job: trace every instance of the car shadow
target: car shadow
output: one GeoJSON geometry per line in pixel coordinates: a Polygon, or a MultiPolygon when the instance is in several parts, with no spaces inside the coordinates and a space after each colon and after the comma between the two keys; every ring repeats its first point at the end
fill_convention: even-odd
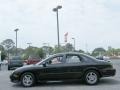
{"type": "MultiPolygon", "coordinates": [[[[60,87],[61,85],[61,87],[64,86],[90,86],[90,85],[86,85],[84,82],[76,80],[72,80],[68,81],[56,81],[42,82],[38,83],[32,87],[60,87]]],[[[120,80],[113,79],[109,78],[105,78],[101,79],[99,83],[96,85],[91,85],[93,86],[98,86],[111,85],[120,85],[120,80]]],[[[12,87],[17,88],[15,87],[19,88],[23,88],[25,87],[21,86],[21,84],[13,84],[12,87]]],[[[27,87],[30,88],[31,88],[31,87],[27,87]]]]}
{"type": "Polygon", "coordinates": [[[120,85],[120,80],[118,78],[117,80],[113,78],[105,78],[101,79],[98,85],[120,85]]]}
{"type": "MultiPolygon", "coordinates": [[[[72,80],[68,81],[55,81],[41,82],[37,83],[32,87],[46,87],[57,86],[55,87],[59,86],[63,86],[76,85],[84,85],[83,82],[76,80],[72,80]]],[[[20,88],[18,87],[22,88],[21,87],[25,88],[19,83],[15,84],[13,84],[12,87],[15,87],[20,88]]],[[[29,88],[29,87],[28,86],[28,88],[29,88]]]]}

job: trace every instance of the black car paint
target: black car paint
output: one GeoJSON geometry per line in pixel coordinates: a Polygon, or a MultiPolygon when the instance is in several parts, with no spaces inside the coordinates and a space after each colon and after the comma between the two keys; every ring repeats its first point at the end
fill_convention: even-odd
{"type": "Polygon", "coordinates": [[[67,63],[52,65],[47,65],[47,62],[49,62],[50,58],[53,58],[54,57],[63,55],[63,58],[64,60],[67,54],[78,55],[83,55],[85,54],[68,53],[64,53],[62,54],[58,54],[53,56],[47,59],[38,65],[39,64],[35,65],[30,65],[19,68],[14,71],[10,76],[11,81],[14,82],[19,82],[20,80],[21,75],[26,72],[30,72],[34,74],[36,78],[37,81],[48,80],[57,80],[74,79],[81,79],[84,75],[86,71],[91,70],[95,70],[99,73],[100,77],[109,76],[114,76],[116,71],[112,66],[111,63],[104,61],[100,61],[93,59],[92,62],[87,62],[83,60],[82,61],[81,63],[77,63],[65,64],[67,63]],[[15,77],[15,74],[17,74],[17,77],[15,77]],[[46,64],[44,68],[44,65],[43,64],[46,64]]]}

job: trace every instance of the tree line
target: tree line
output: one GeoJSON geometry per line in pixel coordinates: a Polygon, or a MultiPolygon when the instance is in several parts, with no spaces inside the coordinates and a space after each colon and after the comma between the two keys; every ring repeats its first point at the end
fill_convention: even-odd
{"type": "MultiPolygon", "coordinates": [[[[45,45],[41,47],[38,47],[30,46],[24,49],[20,48],[17,48],[17,52],[19,56],[20,56],[25,60],[29,58],[30,57],[41,58],[41,59],[53,54],[60,52],[69,52],[74,51],[74,48],[72,44],[70,43],[65,44],[67,45],[60,45],[60,46],[59,50],[56,44],[54,47],[49,46],[45,46],[45,45]]],[[[16,49],[14,41],[11,39],[5,39],[7,40],[3,40],[0,45],[1,57],[2,60],[7,59],[8,59],[12,56],[15,56],[16,54],[16,49]]],[[[120,56],[120,48],[116,49],[109,46],[107,50],[103,49],[105,48],[99,47],[94,49],[91,53],[89,52],[84,52],[86,51],[79,49],[81,50],[75,50],[75,52],[85,53],[96,57],[96,56],[100,55],[111,56],[120,56]]]]}

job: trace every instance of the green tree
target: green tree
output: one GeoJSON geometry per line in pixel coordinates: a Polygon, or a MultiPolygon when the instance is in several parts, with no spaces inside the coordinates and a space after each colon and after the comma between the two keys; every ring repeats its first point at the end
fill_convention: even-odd
{"type": "Polygon", "coordinates": [[[1,60],[3,61],[6,57],[6,53],[4,52],[2,52],[1,55],[1,60]]]}
{"type": "Polygon", "coordinates": [[[24,51],[23,55],[24,59],[28,59],[30,57],[37,57],[36,52],[37,54],[37,49],[39,48],[31,46],[29,47],[27,47],[24,51]]]}
{"type": "Polygon", "coordinates": [[[84,51],[80,49],[80,50],[77,51],[81,53],[86,53],[84,51]]]}
{"type": "Polygon", "coordinates": [[[57,45],[56,44],[54,48],[54,53],[60,53],[61,51],[61,46],[60,46],[59,50],[57,45]]]}
{"type": "Polygon", "coordinates": [[[115,52],[116,56],[120,56],[120,48],[119,48],[115,50],[116,54],[115,52]]]}
{"type": "Polygon", "coordinates": [[[12,39],[7,39],[5,40],[1,43],[3,47],[7,50],[9,50],[13,48],[15,43],[14,42],[12,39]]]}
{"type": "Polygon", "coordinates": [[[5,40],[0,44],[4,47],[4,48],[7,53],[8,58],[9,60],[9,55],[11,50],[14,46],[15,43],[14,42],[12,39],[7,39],[5,40]]]}
{"type": "Polygon", "coordinates": [[[45,54],[42,48],[39,48],[37,51],[37,53],[39,57],[39,58],[43,59],[45,56],[45,54]]]}
{"type": "Polygon", "coordinates": [[[118,55],[119,53],[119,49],[111,48],[113,47],[109,46],[107,51],[107,55],[112,56],[118,55]]]}
{"type": "Polygon", "coordinates": [[[49,55],[53,54],[54,52],[54,48],[53,47],[49,47],[49,55]]]}
{"type": "Polygon", "coordinates": [[[67,43],[65,46],[65,50],[68,52],[75,50],[74,49],[72,45],[73,44],[67,43]]]}
{"type": "Polygon", "coordinates": [[[29,57],[34,58],[44,58],[45,54],[42,48],[40,48],[31,46],[25,49],[23,54],[22,55],[24,59],[28,59],[29,57]]]}
{"type": "Polygon", "coordinates": [[[7,54],[6,53],[3,46],[1,45],[0,45],[1,57],[2,62],[6,57],[7,54]]]}
{"type": "Polygon", "coordinates": [[[120,48],[114,49],[116,48],[111,48],[113,47],[109,46],[106,54],[109,56],[119,56],[120,54],[120,48]]]}
{"type": "Polygon", "coordinates": [[[106,51],[105,49],[100,47],[101,48],[95,48],[92,53],[93,56],[103,55],[107,52],[106,51]]]}
{"type": "Polygon", "coordinates": [[[54,53],[54,49],[50,46],[43,46],[42,48],[44,52],[46,55],[50,55],[54,53]]]}
{"type": "Polygon", "coordinates": [[[54,48],[54,53],[66,52],[70,52],[74,50],[74,49],[71,43],[67,43],[66,45],[60,46],[59,50],[57,44],[54,48]]]}

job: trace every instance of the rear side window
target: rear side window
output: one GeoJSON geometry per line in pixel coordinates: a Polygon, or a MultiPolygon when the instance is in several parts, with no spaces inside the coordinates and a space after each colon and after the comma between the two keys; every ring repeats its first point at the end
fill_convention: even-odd
{"type": "Polygon", "coordinates": [[[80,63],[81,61],[79,56],[77,55],[66,55],[66,63],[80,63]]]}
{"type": "Polygon", "coordinates": [[[90,57],[83,55],[81,55],[82,61],[86,62],[90,63],[88,62],[93,62],[94,60],[90,57]]]}

